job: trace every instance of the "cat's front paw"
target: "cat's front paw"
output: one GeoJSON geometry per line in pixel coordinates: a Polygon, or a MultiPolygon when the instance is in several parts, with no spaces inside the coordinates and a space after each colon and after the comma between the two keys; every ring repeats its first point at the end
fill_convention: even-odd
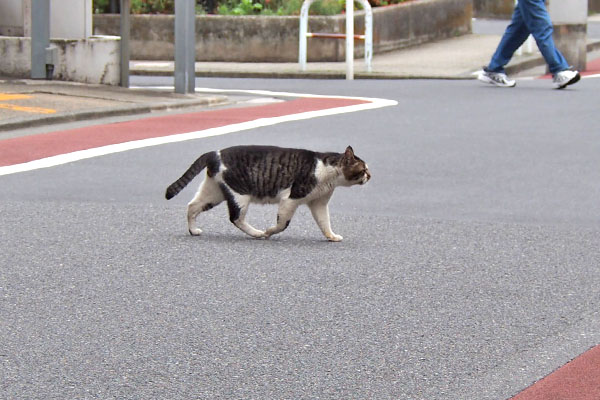
{"type": "Polygon", "coordinates": [[[201,235],[202,231],[202,230],[198,228],[193,228],[195,229],[189,229],[189,231],[190,235],[194,236],[198,236],[201,235]]]}
{"type": "Polygon", "coordinates": [[[257,229],[257,232],[253,235],[252,236],[257,239],[268,239],[270,236],[267,232],[263,231],[258,231],[257,229]]]}
{"type": "Polygon", "coordinates": [[[263,238],[267,239],[274,235],[275,234],[279,233],[279,232],[276,227],[272,227],[267,229],[263,233],[263,238]]]}
{"type": "Polygon", "coordinates": [[[343,237],[340,235],[334,234],[336,233],[332,233],[327,235],[327,239],[332,242],[339,242],[343,240],[343,237]]]}

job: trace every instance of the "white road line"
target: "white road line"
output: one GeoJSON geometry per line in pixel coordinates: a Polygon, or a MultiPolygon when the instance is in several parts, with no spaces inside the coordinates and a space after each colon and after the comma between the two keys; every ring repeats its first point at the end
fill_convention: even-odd
{"type": "Polygon", "coordinates": [[[261,118],[256,120],[197,131],[171,135],[110,145],[58,155],[15,165],[0,167],[0,176],[52,167],[91,158],[147,147],[217,136],[288,122],[361,111],[397,105],[396,101],[383,99],[356,97],[303,94],[283,92],[273,92],[261,90],[231,90],[209,89],[198,89],[197,92],[230,93],[246,93],[250,94],[286,97],[331,98],[368,101],[368,103],[300,113],[268,118],[261,118]]]}

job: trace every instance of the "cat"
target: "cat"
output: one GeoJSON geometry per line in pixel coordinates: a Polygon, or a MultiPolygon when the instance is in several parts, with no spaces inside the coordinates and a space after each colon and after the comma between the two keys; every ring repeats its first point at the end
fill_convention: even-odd
{"type": "Polygon", "coordinates": [[[367,164],[354,154],[352,147],[348,146],[344,153],[321,153],[308,150],[284,148],[269,146],[235,146],[201,155],[182,176],[167,188],[165,196],[167,200],[173,198],[197,175],[206,168],[206,176],[194,197],[188,205],[187,217],[189,234],[200,235],[202,231],[196,225],[196,218],[202,212],[209,210],[225,200],[228,206],[230,221],[243,232],[255,238],[267,238],[281,232],[287,228],[298,206],[307,204],[317,224],[327,239],[335,242],[343,240],[342,236],[335,234],[331,228],[328,203],[336,187],[341,186],[364,185],[371,177],[367,164]],[[271,204],[279,204],[276,224],[264,231],[252,227],[245,219],[250,203],[271,204]]]}

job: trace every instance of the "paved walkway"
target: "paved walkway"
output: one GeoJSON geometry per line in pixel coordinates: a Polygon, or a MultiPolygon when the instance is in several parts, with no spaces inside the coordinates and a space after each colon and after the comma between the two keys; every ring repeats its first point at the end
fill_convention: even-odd
{"type": "MultiPolygon", "coordinates": [[[[471,34],[450,39],[382,54],[375,55],[373,59],[372,72],[367,72],[363,57],[355,60],[355,79],[379,78],[400,79],[404,78],[445,79],[473,79],[472,73],[487,63],[500,39],[500,35],[483,35],[471,34]]],[[[310,78],[345,78],[346,68],[345,62],[307,62],[307,71],[301,71],[299,63],[237,63],[215,62],[196,62],[196,72],[197,76],[242,77],[310,78]]],[[[131,66],[131,73],[137,75],[162,75],[173,76],[174,62],[132,61],[131,66]]],[[[522,59],[514,59],[513,64],[521,63],[522,59]]]]}
{"type": "Polygon", "coordinates": [[[47,124],[94,119],[104,117],[136,114],[187,107],[211,106],[228,103],[227,97],[216,95],[194,94],[183,95],[170,92],[152,90],[132,89],[102,85],[88,85],[69,82],[37,80],[16,80],[0,78],[0,139],[10,137],[10,130],[33,127],[47,124]]]}
{"type": "MultiPolygon", "coordinates": [[[[500,40],[505,27],[509,21],[497,20],[477,20],[473,19],[473,34],[466,35],[382,54],[373,55],[372,72],[367,72],[364,59],[355,59],[355,79],[474,79],[474,73],[488,63],[500,40]]],[[[195,67],[197,76],[212,77],[254,77],[297,78],[345,78],[346,72],[345,62],[308,62],[306,71],[301,71],[298,63],[247,63],[197,62],[195,67]]],[[[134,61],[131,64],[131,73],[137,75],[160,75],[173,76],[174,62],[134,61]]],[[[507,73],[514,74],[545,64],[534,43],[532,54],[515,55],[507,67],[507,73]]],[[[600,14],[588,18],[588,52],[600,50],[600,14]]]]}

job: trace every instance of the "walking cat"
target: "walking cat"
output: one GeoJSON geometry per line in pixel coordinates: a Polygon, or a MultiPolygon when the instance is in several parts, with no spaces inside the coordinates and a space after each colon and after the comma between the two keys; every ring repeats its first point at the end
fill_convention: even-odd
{"type": "Polygon", "coordinates": [[[322,153],[299,149],[293,149],[270,146],[237,146],[203,154],[191,165],[185,173],[166,190],[166,199],[170,199],[176,195],[197,175],[206,167],[206,177],[188,207],[187,218],[190,235],[198,235],[202,232],[196,225],[196,217],[202,212],[210,209],[224,201],[227,202],[231,222],[242,231],[255,238],[267,238],[286,229],[299,204],[307,204],[317,224],[329,241],[342,241],[342,236],[335,234],[331,229],[328,203],[336,187],[367,183],[371,175],[365,162],[354,155],[352,147],[348,146],[344,153],[322,153]],[[271,204],[279,204],[276,224],[263,232],[253,227],[244,220],[250,203],[271,204]]]}

